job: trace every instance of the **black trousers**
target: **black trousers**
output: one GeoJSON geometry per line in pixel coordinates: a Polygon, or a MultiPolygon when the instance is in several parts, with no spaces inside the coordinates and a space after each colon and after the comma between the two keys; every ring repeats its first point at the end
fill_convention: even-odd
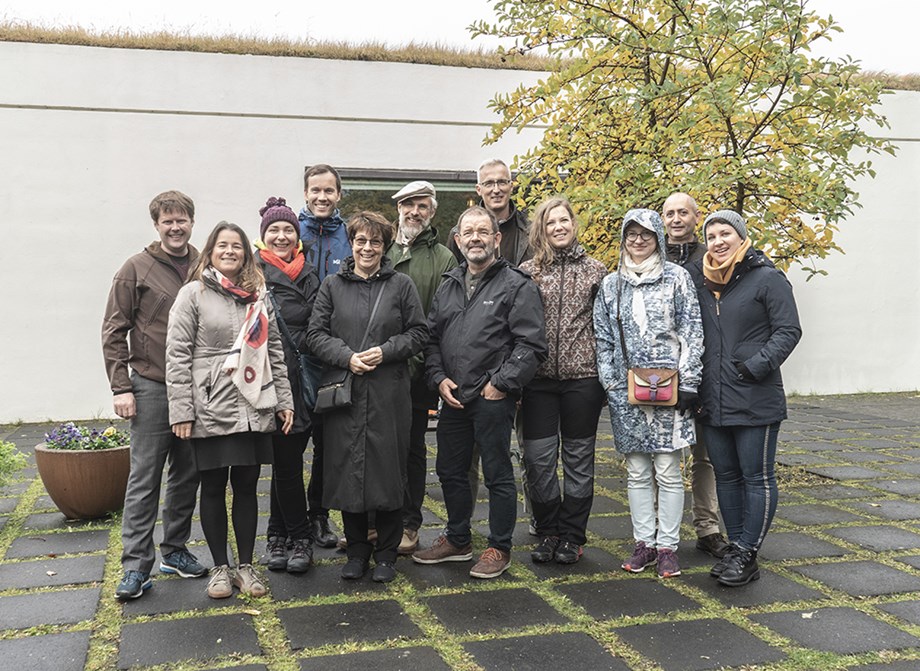
{"type": "Polygon", "coordinates": [[[346,554],[350,558],[360,558],[368,561],[372,554],[376,562],[387,561],[395,563],[397,558],[398,548],[403,533],[402,514],[402,509],[387,511],[379,510],[355,513],[342,511],[342,517],[347,546],[346,554]],[[376,528],[378,535],[376,545],[368,541],[369,518],[373,514],[376,518],[376,528]]]}
{"type": "Polygon", "coordinates": [[[267,536],[276,536],[298,540],[309,539],[311,532],[311,527],[308,522],[306,498],[304,486],[304,454],[309,436],[307,432],[286,435],[279,433],[272,435],[273,461],[270,494],[270,516],[268,521],[267,536]]]}

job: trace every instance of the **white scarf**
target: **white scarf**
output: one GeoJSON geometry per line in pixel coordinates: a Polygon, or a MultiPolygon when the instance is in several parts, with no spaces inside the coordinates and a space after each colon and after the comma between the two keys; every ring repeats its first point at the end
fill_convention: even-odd
{"type": "Polygon", "coordinates": [[[662,273],[663,269],[661,257],[659,250],[655,249],[653,253],[640,263],[636,263],[632,258],[628,252],[624,250],[622,254],[620,268],[624,275],[637,283],[643,279],[655,279],[662,273]]]}
{"type": "Polygon", "coordinates": [[[231,375],[231,379],[246,400],[255,408],[259,410],[273,408],[277,405],[277,396],[274,384],[269,360],[267,343],[268,339],[269,318],[264,301],[265,291],[260,291],[258,300],[248,305],[244,322],[231,351],[221,369],[231,375]]]}

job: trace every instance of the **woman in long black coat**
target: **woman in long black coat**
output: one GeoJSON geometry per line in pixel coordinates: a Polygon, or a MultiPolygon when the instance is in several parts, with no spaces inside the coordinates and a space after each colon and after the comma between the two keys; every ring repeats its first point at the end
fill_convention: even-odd
{"type": "Polygon", "coordinates": [[[393,236],[392,226],[380,215],[362,211],[348,219],[348,234],[354,257],[345,260],[338,274],[327,276],[317,295],[307,337],[309,347],[327,366],[350,369],[353,373],[352,406],[325,413],[324,507],[341,510],[349,557],[341,576],[347,579],[361,578],[367,570],[372,551],[376,562],[373,580],[386,583],[394,578],[397,549],[403,532],[401,511],[404,497],[411,411],[410,384],[407,362],[410,357],[421,351],[428,338],[427,324],[415,285],[408,276],[394,271],[384,253],[393,236]],[[367,539],[369,511],[375,511],[377,535],[376,549],[367,539]],[[363,347],[362,342],[377,297],[381,299],[363,347]]]}

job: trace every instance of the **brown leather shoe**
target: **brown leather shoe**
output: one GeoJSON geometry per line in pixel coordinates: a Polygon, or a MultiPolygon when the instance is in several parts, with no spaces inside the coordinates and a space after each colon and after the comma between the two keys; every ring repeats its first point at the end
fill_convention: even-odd
{"type": "Polygon", "coordinates": [[[418,548],[419,540],[419,534],[418,530],[409,529],[405,529],[403,533],[401,541],[398,547],[398,554],[403,555],[410,555],[418,548]]]}
{"type": "Polygon", "coordinates": [[[510,553],[502,551],[496,548],[488,547],[482,554],[479,560],[470,571],[470,576],[476,578],[489,579],[498,577],[510,567],[511,560],[510,553]]]}
{"type": "Polygon", "coordinates": [[[472,559],[472,545],[468,544],[462,547],[455,546],[449,541],[445,535],[440,535],[430,548],[423,550],[418,550],[412,554],[412,558],[416,563],[425,564],[433,564],[450,561],[467,561],[472,559]]]}

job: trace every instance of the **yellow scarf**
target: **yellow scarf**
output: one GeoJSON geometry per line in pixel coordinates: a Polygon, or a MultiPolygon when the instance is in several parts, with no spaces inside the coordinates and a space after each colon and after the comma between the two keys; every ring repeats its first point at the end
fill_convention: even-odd
{"type": "Polygon", "coordinates": [[[742,260],[752,245],[750,238],[746,238],[733,255],[720,265],[716,265],[715,261],[710,252],[705,253],[703,260],[704,285],[713,293],[718,301],[722,292],[729,281],[737,264],[742,260]]]}

